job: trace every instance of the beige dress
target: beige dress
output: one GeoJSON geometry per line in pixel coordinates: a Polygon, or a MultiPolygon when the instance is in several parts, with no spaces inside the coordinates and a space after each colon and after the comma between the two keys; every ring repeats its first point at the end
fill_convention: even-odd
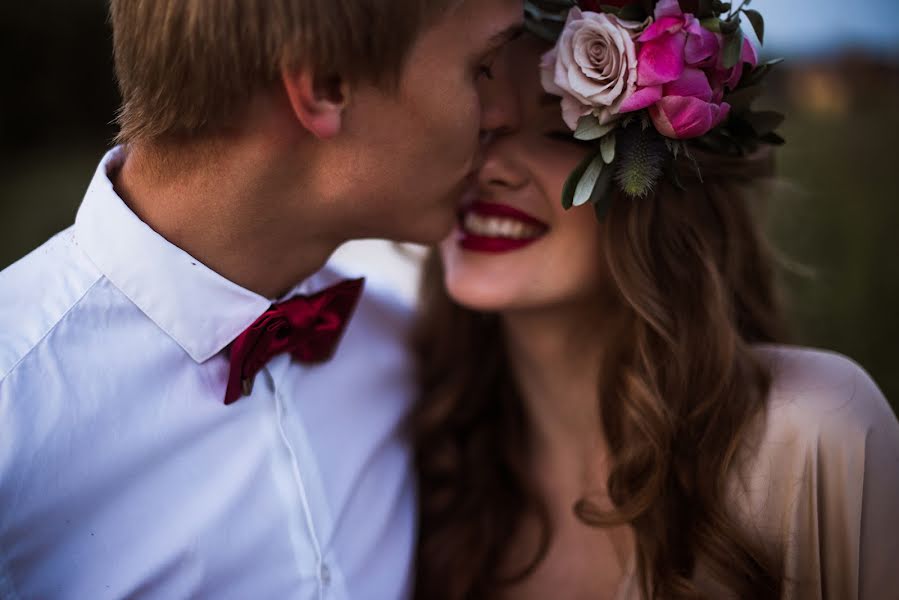
{"type": "MultiPolygon", "coordinates": [[[[764,346],[758,350],[773,369],[774,378],[769,408],[761,425],[747,445],[739,475],[734,475],[729,499],[737,518],[774,554],[783,557],[786,578],[783,599],[870,600],[899,600],[899,423],[878,387],[860,367],[841,355],[791,347],[764,346]]],[[[709,573],[702,570],[701,560],[696,579],[713,598],[733,597],[716,585],[709,573]]],[[[631,561],[631,574],[622,582],[618,600],[632,600],[640,597],[631,561]]]]}

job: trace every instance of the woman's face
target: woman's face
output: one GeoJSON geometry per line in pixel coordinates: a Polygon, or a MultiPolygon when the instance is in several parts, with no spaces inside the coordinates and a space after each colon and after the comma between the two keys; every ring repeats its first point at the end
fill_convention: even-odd
{"type": "Polygon", "coordinates": [[[497,71],[497,76],[511,77],[515,83],[520,119],[513,129],[496,137],[490,144],[483,167],[478,174],[478,197],[462,208],[456,229],[440,247],[448,293],[457,302],[474,310],[502,312],[556,307],[594,298],[599,288],[600,270],[600,226],[590,205],[564,210],[561,205],[563,187],[567,178],[588,151],[587,147],[576,141],[562,119],[559,98],[545,94],[540,83],[538,67],[540,56],[550,48],[534,36],[526,35],[512,43],[508,68],[497,71]]]}

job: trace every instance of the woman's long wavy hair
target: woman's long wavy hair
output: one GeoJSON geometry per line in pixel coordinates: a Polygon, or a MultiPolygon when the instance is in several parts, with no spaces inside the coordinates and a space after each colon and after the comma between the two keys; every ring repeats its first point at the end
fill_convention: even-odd
{"type": "MultiPolygon", "coordinates": [[[[762,197],[764,183],[772,181],[773,157],[768,153],[747,158],[699,157],[704,181],[695,178],[695,170],[680,167],[682,186],[665,183],[651,196],[640,200],[615,199],[602,230],[602,256],[596,257],[621,318],[600,366],[598,415],[612,461],[606,488],[615,510],[603,511],[586,497],[573,507],[580,521],[595,527],[629,524],[636,536],[636,576],[645,598],[707,598],[694,576],[698,558],[713,577],[740,598],[777,598],[781,585],[779,559],[768,555],[727,509],[725,495],[741,442],[766,405],[771,376],[752,349],[752,344],[780,341],[784,334],[774,280],[774,261],[757,223],[751,201],[762,197]]],[[[547,505],[537,490],[530,460],[531,427],[505,351],[501,317],[468,310],[448,298],[438,255],[432,254],[425,263],[422,311],[416,332],[421,398],[410,420],[420,483],[421,517],[417,569],[417,598],[424,600],[489,598],[535,571],[553,539],[547,505]],[[541,542],[528,565],[516,573],[507,573],[510,547],[530,519],[540,522],[541,542]]]]}

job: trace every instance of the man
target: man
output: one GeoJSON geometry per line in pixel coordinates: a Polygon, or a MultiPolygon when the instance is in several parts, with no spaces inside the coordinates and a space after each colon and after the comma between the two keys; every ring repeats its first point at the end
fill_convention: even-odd
{"type": "Polygon", "coordinates": [[[412,394],[409,361],[403,343],[404,309],[375,284],[360,295],[361,283],[324,262],[347,239],[373,237],[432,243],[448,233],[476,163],[480,143],[513,123],[516,109],[499,83],[490,80],[491,63],[521,24],[521,0],[111,0],[116,71],[122,95],[120,146],[103,158],[73,225],[0,275],[0,598],[398,598],[409,594],[416,517],[409,454],[398,433],[412,394]]]}

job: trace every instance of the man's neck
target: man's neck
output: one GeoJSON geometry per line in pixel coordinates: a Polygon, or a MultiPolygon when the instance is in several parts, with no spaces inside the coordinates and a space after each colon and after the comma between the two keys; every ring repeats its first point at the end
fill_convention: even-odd
{"type": "Polygon", "coordinates": [[[224,152],[211,150],[193,161],[185,160],[178,165],[170,155],[160,162],[157,149],[131,148],[122,168],[113,178],[115,189],[135,214],[163,237],[230,281],[268,298],[277,298],[322,267],[330,255],[343,240],[327,226],[328,216],[316,210],[315,197],[304,197],[300,206],[296,169],[279,163],[276,152],[258,144],[235,144],[224,152]]]}

